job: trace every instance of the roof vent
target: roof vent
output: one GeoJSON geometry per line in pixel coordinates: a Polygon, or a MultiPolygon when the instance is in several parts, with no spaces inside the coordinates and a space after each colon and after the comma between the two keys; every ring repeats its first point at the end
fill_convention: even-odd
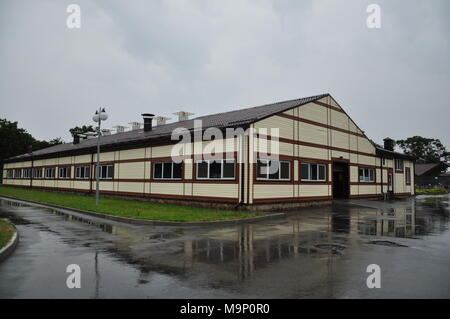
{"type": "Polygon", "coordinates": [[[155,117],[155,118],[157,122],[157,126],[165,125],[167,120],[170,120],[170,118],[162,116],[159,116],[155,117]]]}
{"type": "Polygon", "coordinates": [[[111,130],[109,129],[102,129],[101,132],[102,130],[102,135],[105,136],[111,135],[111,130]]]}
{"type": "Polygon", "coordinates": [[[130,124],[133,131],[135,130],[139,130],[141,127],[141,123],[139,122],[132,122],[128,123],[130,124]]]}
{"type": "Polygon", "coordinates": [[[73,144],[79,144],[80,140],[80,137],[76,132],[73,136],[73,144]]]}
{"type": "Polygon", "coordinates": [[[178,121],[184,121],[188,120],[190,115],[194,115],[194,113],[187,112],[183,111],[179,111],[179,112],[172,113],[175,115],[178,115],[178,121]]]}
{"type": "Polygon", "coordinates": [[[126,127],[127,128],[126,126],[119,125],[112,127],[116,129],[116,133],[121,133],[125,132],[126,127]]]}
{"type": "Polygon", "coordinates": [[[154,115],[154,114],[147,113],[143,113],[142,115],[144,122],[144,132],[147,132],[152,131],[152,122],[154,115]]]}

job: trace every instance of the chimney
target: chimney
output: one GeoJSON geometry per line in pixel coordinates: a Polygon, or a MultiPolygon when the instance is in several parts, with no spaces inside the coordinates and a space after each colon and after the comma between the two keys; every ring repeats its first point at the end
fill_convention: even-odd
{"type": "Polygon", "coordinates": [[[178,121],[183,121],[188,120],[190,115],[194,115],[194,113],[193,113],[182,111],[173,113],[174,115],[178,115],[178,121]]]}
{"type": "Polygon", "coordinates": [[[142,115],[144,122],[144,132],[147,132],[152,131],[152,120],[154,116],[154,114],[147,113],[143,113],[142,115]]]}
{"type": "Polygon", "coordinates": [[[132,122],[128,123],[131,125],[133,131],[135,130],[139,130],[141,127],[141,123],[137,122],[132,122]]]}
{"type": "Polygon", "coordinates": [[[388,137],[383,140],[384,142],[384,149],[391,151],[394,151],[394,147],[395,141],[392,139],[388,137]]]}
{"type": "Polygon", "coordinates": [[[167,120],[170,120],[170,118],[161,116],[158,116],[155,118],[157,122],[157,126],[165,125],[167,120]]]}
{"type": "Polygon", "coordinates": [[[80,140],[80,136],[78,134],[74,134],[73,137],[73,144],[79,144],[80,140]]]}

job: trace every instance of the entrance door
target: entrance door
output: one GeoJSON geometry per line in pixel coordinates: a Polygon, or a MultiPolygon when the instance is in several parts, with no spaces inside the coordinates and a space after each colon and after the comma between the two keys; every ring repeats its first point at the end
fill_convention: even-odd
{"type": "Polygon", "coordinates": [[[393,191],[393,174],[392,169],[389,169],[388,172],[388,191],[391,192],[393,191]]]}
{"type": "Polygon", "coordinates": [[[333,162],[333,198],[349,198],[349,168],[348,163],[340,162],[333,162]]]}

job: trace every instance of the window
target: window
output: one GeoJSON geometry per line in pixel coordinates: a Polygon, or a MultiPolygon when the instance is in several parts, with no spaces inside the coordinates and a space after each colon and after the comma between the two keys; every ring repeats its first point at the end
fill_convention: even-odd
{"type": "Polygon", "coordinates": [[[280,161],[274,160],[260,159],[257,163],[257,180],[290,180],[290,161],[280,161]]]}
{"type": "Polygon", "coordinates": [[[31,177],[31,169],[27,168],[28,169],[24,169],[23,174],[23,178],[30,179],[31,177]]]}
{"type": "Polygon", "coordinates": [[[403,171],[404,167],[404,164],[402,159],[395,159],[395,170],[398,171],[403,171]]]}
{"type": "Polygon", "coordinates": [[[181,179],[182,173],[182,164],[180,163],[168,162],[162,162],[158,163],[155,163],[154,166],[153,178],[156,179],[181,179]]]}
{"type": "Polygon", "coordinates": [[[359,168],[359,181],[362,182],[374,182],[375,180],[374,169],[372,168],[359,168]]]}
{"type": "Polygon", "coordinates": [[[406,185],[410,185],[411,183],[411,171],[409,167],[405,168],[405,179],[406,185]]]}
{"type": "Polygon", "coordinates": [[[76,167],[75,172],[75,178],[78,179],[89,179],[90,177],[90,166],[78,166],[80,167],[76,167]]]}
{"type": "Polygon", "coordinates": [[[10,170],[7,170],[7,178],[13,178],[14,174],[14,171],[12,169],[8,169],[10,170]]]}
{"type": "Polygon", "coordinates": [[[70,178],[70,171],[71,171],[70,167],[60,167],[59,170],[59,178],[62,179],[66,179],[70,178]]]}
{"type": "Polygon", "coordinates": [[[53,167],[51,168],[45,168],[45,178],[48,179],[54,179],[55,177],[55,172],[57,170],[53,167]]]}
{"type": "Polygon", "coordinates": [[[33,171],[33,178],[42,178],[42,169],[40,168],[34,168],[33,171]]]}
{"type": "Polygon", "coordinates": [[[231,180],[235,178],[235,163],[234,159],[228,159],[224,160],[206,160],[197,162],[196,165],[197,179],[226,179],[231,180]]]}
{"type": "Polygon", "coordinates": [[[325,164],[303,163],[301,165],[301,180],[304,181],[326,181],[326,166],[325,164]]]}
{"type": "Polygon", "coordinates": [[[113,165],[100,165],[100,173],[99,178],[102,179],[112,179],[113,177],[113,165]]]}
{"type": "Polygon", "coordinates": [[[22,176],[21,177],[22,170],[20,169],[15,169],[14,172],[14,177],[17,178],[21,178],[22,176]]]}

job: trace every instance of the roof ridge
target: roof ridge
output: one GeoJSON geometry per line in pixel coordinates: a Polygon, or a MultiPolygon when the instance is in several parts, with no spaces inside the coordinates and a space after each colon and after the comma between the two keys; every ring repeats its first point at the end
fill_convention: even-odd
{"type": "Polygon", "coordinates": [[[205,115],[194,118],[194,119],[198,119],[206,117],[218,115],[247,110],[263,107],[279,105],[280,104],[303,100],[312,100],[321,98],[329,95],[329,93],[323,93],[323,94],[293,99],[280,101],[273,103],[268,103],[256,106],[251,107],[247,107],[239,109],[235,109],[233,110],[205,115]]]}

